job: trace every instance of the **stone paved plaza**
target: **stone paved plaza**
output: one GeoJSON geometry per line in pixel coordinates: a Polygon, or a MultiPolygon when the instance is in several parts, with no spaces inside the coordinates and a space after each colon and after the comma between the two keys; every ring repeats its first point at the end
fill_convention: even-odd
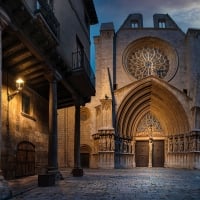
{"type": "Polygon", "coordinates": [[[187,200],[200,199],[200,170],[169,169],[167,168],[136,168],[134,169],[97,170],[91,169],[84,169],[84,177],[74,177],[70,174],[71,170],[69,169],[62,172],[64,179],[60,181],[53,187],[37,187],[37,177],[35,176],[20,180],[10,181],[9,183],[13,190],[13,196],[12,200],[36,200],[34,199],[43,200],[86,200],[141,200],[146,199],[159,200],[163,199],[178,200],[187,200]]]}

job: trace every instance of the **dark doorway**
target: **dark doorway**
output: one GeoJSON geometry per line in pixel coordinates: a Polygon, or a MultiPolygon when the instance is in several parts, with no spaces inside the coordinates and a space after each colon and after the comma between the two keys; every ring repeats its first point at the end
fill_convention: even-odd
{"type": "Polygon", "coordinates": [[[152,162],[152,166],[155,167],[164,167],[164,141],[162,140],[154,140],[153,143],[153,151],[152,162]]]}
{"type": "Polygon", "coordinates": [[[90,166],[90,157],[91,149],[89,145],[85,144],[83,144],[82,146],[81,144],[80,151],[80,157],[81,167],[84,168],[89,168],[90,166]]]}
{"type": "Polygon", "coordinates": [[[148,167],[149,155],[149,141],[138,141],[136,142],[135,151],[136,155],[135,159],[136,163],[136,167],[148,167]]]}
{"type": "Polygon", "coordinates": [[[80,155],[81,160],[81,164],[82,168],[89,168],[89,153],[81,153],[81,157],[80,155]]]}
{"type": "Polygon", "coordinates": [[[26,141],[19,143],[17,148],[16,163],[16,178],[28,176],[34,175],[35,173],[35,146],[29,142],[24,142],[26,141]]]}

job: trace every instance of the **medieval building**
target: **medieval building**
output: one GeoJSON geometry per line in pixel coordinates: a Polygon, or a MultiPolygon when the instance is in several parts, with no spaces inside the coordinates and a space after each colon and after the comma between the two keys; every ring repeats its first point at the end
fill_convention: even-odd
{"type": "MultiPolygon", "coordinates": [[[[81,141],[80,145],[81,161],[82,167],[99,168],[123,168],[146,167],[168,167],[200,169],[200,66],[200,29],[188,29],[185,34],[168,14],[157,14],[153,15],[154,28],[143,28],[143,18],[141,14],[130,14],[121,26],[116,32],[112,23],[101,23],[100,34],[94,38],[96,54],[96,94],[92,101],[81,108],[81,141]]],[[[73,167],[73,150],[74,116],[75,108],[60,109],[58,113],[59,121],[59,126],[58,131],[60,140],[59,153],[59,165],[62,167],[73,167]]]]}
{"type": "Polygon", "coordinates": [[[0,43],[1,47],[0,58],[0,107],[0,186],[0,199],[6,199],[10,194],[5,179],[11,179],[38,174],[38,183],[42,185],[54,185],[56,177],[58,173],[57,146],[59,145],[57,139],[57,109],[75,106],[77,114],[73,117],[77,119],[75,125],[76,135],[75,151],[74,168],[73,174],[80,173],[76,168],[80,168],[78,160],[79,151],[80,118],[79,120],[80,106],[90,101],[91,97],[95,95],[95,89],[94,74],[89,62],[90,58],[90,25],[96,24],[98,21],[94,5],[92,0],[55,1],[51,0],[17,0],[13,1],[1,0],[0,5],[0,43]]]}

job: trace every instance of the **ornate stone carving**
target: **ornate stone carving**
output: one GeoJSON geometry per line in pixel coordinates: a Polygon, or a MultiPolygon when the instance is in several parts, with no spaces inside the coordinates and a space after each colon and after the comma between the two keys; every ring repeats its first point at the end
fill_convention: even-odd
{"type": "Polygon", "coordinates": [[[140,120],[140,122],[138,124],[136,131],[136,136],[161,136],[163,133],[163,131],[159,121],[158,121],[156,117],[149,112],[140,120]]]}
{"type": "Polygon", "coordinates": [[[117,137],[119,138],[115,138],[115,151],[118,153],[125,153],[130,154],[134,152],[133,145],[134,147],[133,141],[129,138],[123,138],[117,137]]]}
{"type": "Polygon", "coordinates": [[[98,132],[98,129],[112,128],[112,99],[105,98],[100,100],[101,104],[96,107],[96,129],[98,132]]]}
{"type": "Polygon", "coordinates": [[[133,52],[131,52],[127,58],[127,68],[128,72],[132,75],[137,79],[141,79],[151,75],[157,76],[160,78],[164,78],[166,75],[169,69],[169,61],[167,57],[162,50],[158,48],[148,47],[141,47],[143,48],[138,49],[133,52]]]}
{"type": "Polygon", "coordinates": [[[175,135],[173,136],[169,136],[168,139],[168,144],[169,144],[168,148],[168,152],[171,153],[179,153],[200,152],[200,134],[197,132],[191,132],[191,133],[175,135]]]}
{"type": "Polygon", "coordinates": [[[97,131],[99,132],[93,135],[93,136],[95,144],[98,147],[94,150],[102,152],[110,151],[114,151],[115,147],[114,142],[114,129],[102,129],[97,131]]]}
{"type": "Polygon", "coordinates": [[[158,77],[167,81],[171,80],[175,74],[177,70],[178,64],[178,57],[176,52],[174,48],[168,43],[157,38],[149,38],[148,37],[138,40],[137,40],[126,48],[123,54],[123,63],[124,67],[128,74],[129,74],[136,79],[142,79],[150,75],[158,77]]]}

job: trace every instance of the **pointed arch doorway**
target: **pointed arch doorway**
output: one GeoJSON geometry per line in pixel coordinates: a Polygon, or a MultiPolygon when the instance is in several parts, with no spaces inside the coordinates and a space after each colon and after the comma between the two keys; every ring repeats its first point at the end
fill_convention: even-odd
{"type": "MultiPolygon", "coordinates": [[[[133,166],[155,167],[168,166],[169,161],[168,148],[168,138],[172,135],[178,135],[182,133],[186,133],[190,130],[187,115],[180,101],[174,94],[177,92],[165,82],[152,76],[141,80],[132,84],[132,89],[129,89],[129,93],[123,99],[117,111],[117,131],[119,139],[117,140],[122,144],[126,140],[131,138],[133,147],[133,166]],[[143,120],[143,125],[144,125],[144,119],[148,122],[145,126],[141,126],[143,120]],[[154,122],[149,123],[150,119],[154,122]],[[152,115],[153,118],[147,118],[152,115]]],[[[123,156],[123,152],[121,152],[121,148],[118,148],[119,162],[123,156]]]]}

